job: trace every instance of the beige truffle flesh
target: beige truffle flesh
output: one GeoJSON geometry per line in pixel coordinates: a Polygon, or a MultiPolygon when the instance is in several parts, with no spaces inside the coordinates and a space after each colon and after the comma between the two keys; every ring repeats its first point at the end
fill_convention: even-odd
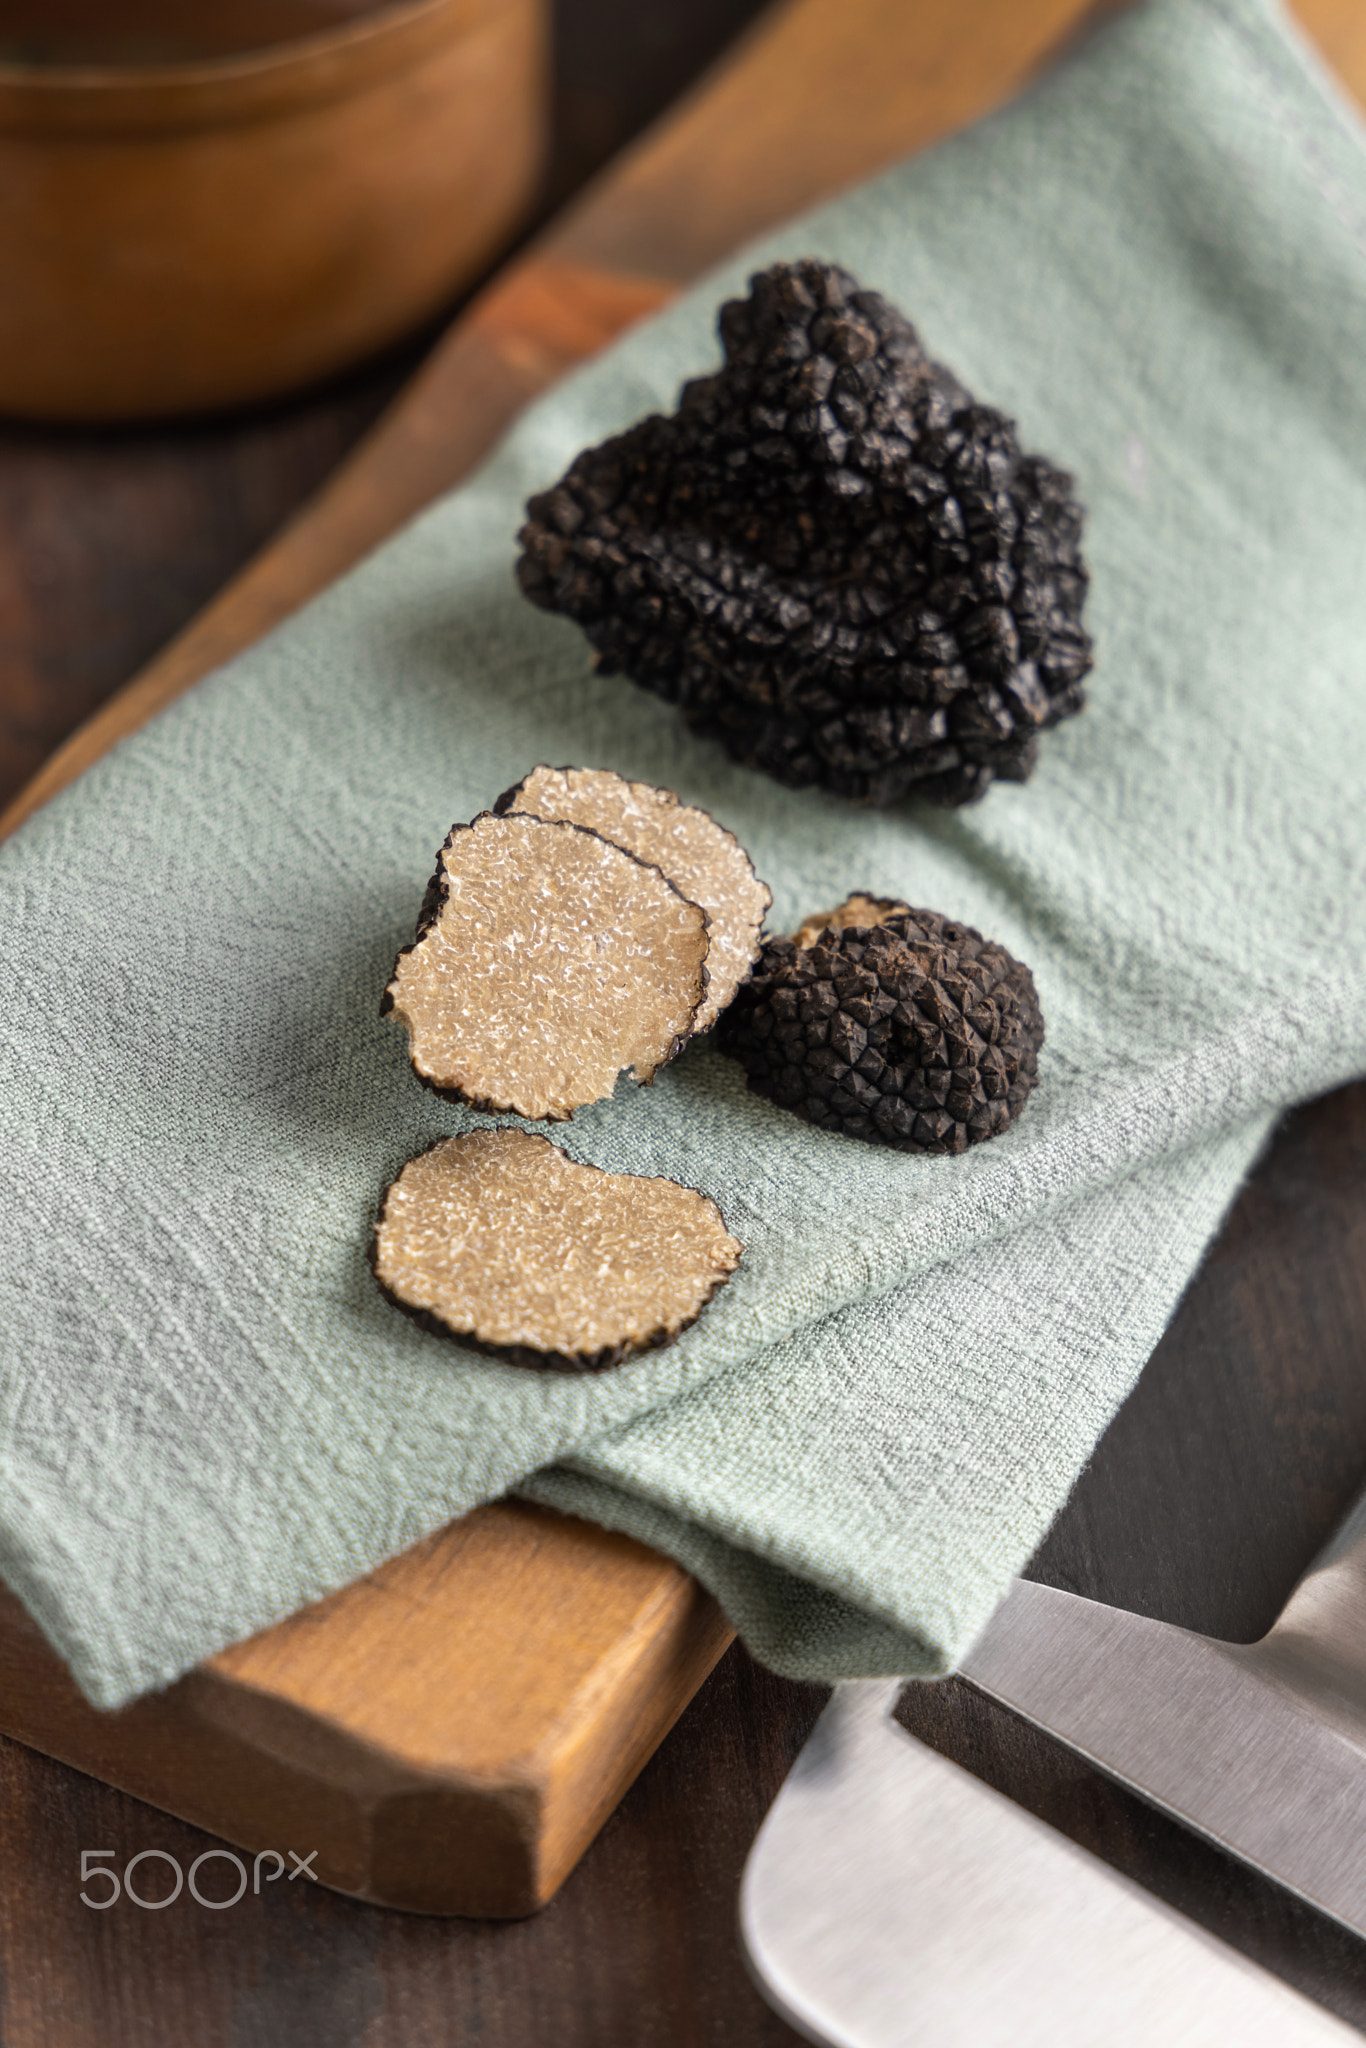
{"type": "Polygon", "coordinates": [[[876,929],[890,918],[906,914],[911,907],[903,900],[878,898],[856,891],[834,910],[810,915],[793,936],[798,949],[808,950],[825,931],[859,927],[876,929]]]}
{"type": "Polygon", "coordinates": [[[694,1321],[739,1263],[743,1247],[729,1235],[715,1201],[669,1179],[612,1174],[573,1161],[547,1139],[518,1129],[500,1127],[442,1140],[410,1160],[385,1194],[375,1228],[371,1262],[383,1293],[425,1328],[508,1362],[561,1371],[595,1371],[670,1342],[694,1321]]]}
{"type": "Polygon", "coordinates": [[[684,805],[673,791],[627,780],[609,770],[539,766],[496,802],[498,813],[524,813],[586,826],[660,869],[687,898],[701,905],[709,917],[708,991],[693,1028],[706,1032],[728,1005],[758,954],[762,924],[772,898],[736,837],[701,808],[684,805]]]}
{"type": "Polygon", "coordinates": [[[414,943],[400,954],[383,1005],[406,1025],[414,1070],[431,1088],[485,1110],[511,1112],[532,1120],[565,1120],[578,1107],[611,1096],[619,1074],[629,1067],[645,1083],[690,1037],[706,991],[707,917],[658,870],[597,834],[571,823],[551,823],[527,815],[483,816],[454,828],[443,846],[414,943]]]}

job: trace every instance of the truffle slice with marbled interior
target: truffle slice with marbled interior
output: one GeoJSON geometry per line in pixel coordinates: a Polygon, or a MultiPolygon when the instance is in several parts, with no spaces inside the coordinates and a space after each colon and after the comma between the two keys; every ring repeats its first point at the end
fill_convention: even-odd
{"type": "Polygon", "coordinates": [[[426,1328],[511,1363],[564,1371],[597,1371],[670,1342],[694,1321],[739,1263],[743,1247],[729,1234],[715,1201],[670,1179],[613,1174],[573,1161],[545,1138],[505,1126],[440,1141],[410,1161],[386,1193],[375,1229],[371,1261],[384,1293],[426,1328]]]}
{"type": "Polygon", "coordinates": [[[579,1107],[612,1095],[618,1075],[629,1067],[645,1083],[690,1037],[706,991],[707,917],[655,867],[579,825],[487,813],[449,833],[423,907],[415,942],[400,954],[383,1005],[407,1026],[414,1070],[434,1090],[492,1112],[509,1112],[534,1120],[565,1120],[579,1107]]]}
{"type": "Polygon", "coordinates": [[[539,766],[498,800],[495,811],[525,813],[588,827],[660,869],[686,897],[704,907],[709,919],[708,990],[693,1027],[699,1033],[708,1030],[728,1005],[759,952],[761,927],[772,898],[736,837],[702,808],[684,805],[673,791],[642,782],[630,782],[610,770],[539,766]]]}

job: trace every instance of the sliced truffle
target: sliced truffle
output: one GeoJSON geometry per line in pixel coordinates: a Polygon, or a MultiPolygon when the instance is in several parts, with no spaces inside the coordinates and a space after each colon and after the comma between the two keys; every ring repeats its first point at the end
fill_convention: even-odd
{"type": "Polygon", "coordinates": [[[826,1130],[912,1152],[957,1153],[1002,1131],[1021,1113],[1036,1082],[1044,1027],[1031,972],[1005,949],[968,926],[902,903],[857,895],[835,911],[807,921],[798,937],[769,940],[749,981],[721,1022],[718,1042],[745,1067],[751,1088],[826,1130]],[[869,907],[878,912],[875,921],[846,922],[846,915],[862,918],[869,907]]]}
{"type": "Polygon", "coordinates": [[[1036,734],[1080,709],[1092,653],[1080,621],[1087,585],[1071,479],[1042,456],[1022,451],[1012,421],[974,399],[948,370],[928,359],[914,329],[892,305],[836,266],[810,260],[778,265],[752,278],[749,297],[721,307],[722,370],[684,385],[676,414],[652,417],[578,457],[557,486],[529,501],[518,580],[532,602],[578,621],[607,673],[619,671],[678,706],[694,730],[720,740],[735,759],[793,786],[813,785],[882,806],[911,795],[948,806],[979,798],[994,778],[1023,781],[1034,763],[1036,734]]]}
{"type": "Polygon", "coordinates": [[[518,812],[586,826],[660,869],[686,897],[704,908],[708,917],[707,994],[695,1020],[694,1032],[707,1031],[731,1000],[759,951],[761,925],[772,898],[736,837],[702,809],[683,805],[674,792],[644,783],[627,781],[610,770],[539,767],[496,801],[496,813],[518,812]]]}
{"type": "Polygon", "coordinates": [[[569,1371],[593,1371],[670,1342],[692,1323],[738,1264],[743,1247],[728,1234],[716,1202],[669,1179],[610,1174],[572,1161],[545,1138],[505,1126],[440,1141],[410,1161],[383,1198],[375,1229],[371,1263],[384,1294],[430,1330],[513,1363],[569,1371]]]}
{"type": "Polygon", "coordinates": [[[588,829],[526,816],[483,816],[451,829],[425,899],[414,944],[400,952],[383,1004],[407,1026],[414,1070],[434,1090],[491,1111],[508,1111],[531,1119],[565,1120],[576,1108],[611,1095],[618,1075],[629,1066],[646,1083],[691,1034],[706,988],[707,916],[654,867],[588,829]]]}

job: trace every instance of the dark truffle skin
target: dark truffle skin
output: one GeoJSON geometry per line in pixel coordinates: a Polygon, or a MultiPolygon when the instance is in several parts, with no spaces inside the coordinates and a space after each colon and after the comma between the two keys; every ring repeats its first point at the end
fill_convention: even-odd
{"type": "Polygon", "coordinates": [[[864,803],[887,805],[911,796],[952,807],[981,797],[994,778],[1023,781],[1034,764],[1037,733],[1081,708],[1091,642],[1079,622],[1088,581],[1079,550],[1081,515],[1068,477],[1041,456],[1022,453],[1010,420],[975,401],[948,371],[927,359],[913,327],[887,301],[832,265],[803,260],[755,275],[749,297],[721,307],[724,368],[684,386],[676,415],[654,415],[577,458],[557,487],[530,500],[517,576],[529,600],[578,621],[607,673],[620,672],[679,707],[694,730],[720,740],[735,759],[796,787],[814,784],[864,803]]]}
{"type": "Polygon", "coordinates": [[[827,929],[806,949],[789,938],[772,939],[718,1028],[719,1046],[746,1067],[750,1087],[821,1128],[905,1151],[956,1154],[1006,1129],[1021,1112],[1037,1080],[1044,1026],[1031,974],[1004,949],[967,926],[902,904],[875,925],[827,929]]]}

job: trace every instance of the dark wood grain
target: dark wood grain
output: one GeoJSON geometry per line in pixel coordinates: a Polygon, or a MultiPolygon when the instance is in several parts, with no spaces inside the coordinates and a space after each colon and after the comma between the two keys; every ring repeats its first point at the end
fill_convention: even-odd
{"type": "Polygon", "coordinates": [[[782,221],[1010,99],[1115,0],[925,0],[913,11],[891,0],[778,0],[739,47],[500,271],[460,314],[381,420],[298,515],[129,684],[71,735],[0,817],[2,837],[195,682],[251,645],[465,475],[531,398],[706,267],[782,221]]]}
{"type": "Polygon", "coordinates": [[[0,422],[0,807],[31,778],[51,751],[159,648],[323,480],[411,372],[416,357],[407,349],[330,391],[253,418],[144,430],[64,433],[0,422]]]}
{"type": "Polygon", "coordinates": [[[1366,1081],[1290,1112],[1237,1202],[1136,1389],[1099,1445],[1066,1510],[1035,1559],[1034,1575],[1070,1590],[1229,1640],[1254,1641],[1270,1627],[1296,1581],[1366,1481],[1366,1081]]]}
{"type": "Polygon", "coordinates": [[[559,207],[678,95],[764,7],[766,0],[687,0],[687,4],[623,4],[623,0],[554,0],[556,63],[551,159],[546,179],[545,207],[559,207]]]}
{"type": "MultiPolygon", "coordinates": [[[[764,2008],[742,1968],[734,1933],[734,1901],[746,1848],[823,1700],[819,1689],[784,1685],[737,1652],[639,1781],[551,1909],[523,1927],[421,1920],[357,1905],[306,1883],[282,1884],[217,1916],[183,1895],[162,1913],[122,1903],[106,1915],[81,1904],[80,1851],[106,1847],[119,1868],[142,1849],[167,1849],[185,1868],[216,1839],[0,1737],[0,2045],[9,2048],[84,2048],[84,2044],[395,2044],[654,2043],[774,2044],[796,2038],[764,2008]]],[[[57,431],[0,423],[0,804],[21,787],[64,736],[128,679],[305,501],[410,376],[446,318],[329,388],[254,414],[147,429],[57,431]]],[[[555,132],[542,215],[620,148],[759,11],[763,0],[712,0],[685,12],[607,0],[557,0],[555,132]]],[[[143,1865],[149,1898],[167,1866],[143,1865]]]]}
{"type": "MultiPolygon", "coordinates": [[[[441,1921],[386,1912],[286,1878],[218,1915],[182,1895],[160,1913],[121,1901],[103,1913],[80,1903],[82,1848],[109,1848],[119,1869],[141,1849],[164,1849],[186,1868],[214,1839],[0,1738],[0,1796],[5,1848],[0,1891],[0,2043],[14,2048],[354,2048],[728,2048],[776,2048],[797,2038],[767,2010],[747,1979],[735,1936],[735,1903],[743,1861],[756,1829],[823,1702],[823,1690],[778,1681],[737,1650],[729,1655],[549,1907],[533,1920],[501,1924],[441,1921]]],[[[171,1890],[170,1866],[150,1862],[136,1876],[150,1899],[171,1890]]],[[[229,1867],[219,1866],[224,1897],[237,1883],[229,1867]]],[[[217,1879],[207,1867],[200,1887],[212,1897],[217,1879]]]]}

